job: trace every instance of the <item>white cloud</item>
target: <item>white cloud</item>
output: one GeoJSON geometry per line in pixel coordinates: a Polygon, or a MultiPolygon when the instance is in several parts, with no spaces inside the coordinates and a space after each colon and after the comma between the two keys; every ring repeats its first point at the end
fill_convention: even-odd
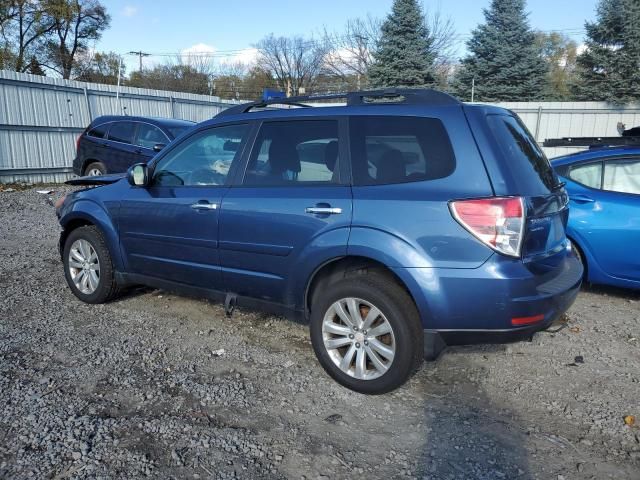
{"type": "Polygon", "coordinates": [[[126,17],[131,17],[135,16],[138,12],[138,8],[136,6],[130,5],[126,5],[123,9],[122,11],[122,15],[126,17]]]}
{"type": "Polygon", "coordinates": [[[217,51],[213,46],[203,43],[198,43],[182,50],[180,53],[183,61],[188,64],[192,60],[205,59],[209,58],[217,51]]]}
{"type": "Polygon", "coordinates": [[[253,64],[256,60],[259,52],[256,48],[246,48],[237,53],[233,56],[232,56],[230,60],[226,60],[227,63],[241,63],[245,65],[253,64]]]}

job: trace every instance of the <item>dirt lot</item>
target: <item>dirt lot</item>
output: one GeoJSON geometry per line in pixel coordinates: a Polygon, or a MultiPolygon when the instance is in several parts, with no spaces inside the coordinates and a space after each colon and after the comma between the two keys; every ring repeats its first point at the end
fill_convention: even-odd
{"type": "Polygon", "coordinates": [[[78,302],[66,286],[56,246],[58,229],[48,197],[30,190],[0,194],[0,478],[307,478],[383,478],[410,477],[440,479],[509,479],[640,478],[640,294],[592,288],[583,292],[569,313],[569,327],[555,334],[541,333],[532,342],[505,346],[455,348],[421,370],[404,388],[386,396],[368,397],[351,392],[334,383],[315,362],[306,327],[280,318],[242,311],[227,319],[219,305],[141,288],[108,305],[90,306],[78,302]],[[635,426],[624,425],[626,414],[639,417],[635,426]]]}

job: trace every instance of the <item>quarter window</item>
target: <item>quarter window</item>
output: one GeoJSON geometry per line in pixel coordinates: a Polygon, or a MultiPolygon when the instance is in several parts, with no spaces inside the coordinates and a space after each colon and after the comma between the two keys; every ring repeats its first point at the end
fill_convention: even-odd
{"type": "Polygon", "coordinates": [[[108,124],[102,124],[93,128],[88,132],[88,136],[102,139],[106,137],[107,130],[108,126],[108,124]]]}
{"type": "Polygon", "coordinates": [[[165,134],[158,128],[152,125],[145,123],[139,123],[136,144],[144,148],[151,149],[157,144],[167,144],[169,141],[165,134]]]}
{"type": "Polygon", "coordinates": [[[122,143],[130,144],[133,143],[133,137],[135,126],[134,122],[116,122],[111,125],[109,132],[109,140],[116,141],[122,143]]]}
{"type": "Polygon", "coordinates": [[[300,120],[285,122],[271,122],[263,124],[258,135],[249,163],[243,185],[253,185],[278,186],[309,183],[339,183],[339,162],[338,123],[334,120],[300,120]]]}
{"type": "Polygon", "coordinates": [[[634,159],[628,160],[620,159],[606,162],[604,168],[603,189],[606,190],[624,193],[640,194],[640,159],[634,159]]]}
{"type": "Polygon", "coordinates": [[[572,167],[569,173],[569,178],[583,185],[591,188],[600,189],[602,180],[602,163],[600,162],[572,167]]]}
{"type": "Polygon", "coordinates": [[[437,179],[449,176],[455,169],[455,158],[450,141],[444,126],[439,119],[414,117],[352,117],[350,121],[350,131],[352,158],[352,167],[355,185],[370,185],[393,184],[437,179]]]}
{"type": "Polygon", "coordinates": [[[198,133],[186,139],[169,152],[159,162],[155,169],[153,183],[157,186],[211,186],[224,185],[233,161],[239,157],[242,145],[249,127],[245,124],[239,124],[212,128],[198,133]]]}

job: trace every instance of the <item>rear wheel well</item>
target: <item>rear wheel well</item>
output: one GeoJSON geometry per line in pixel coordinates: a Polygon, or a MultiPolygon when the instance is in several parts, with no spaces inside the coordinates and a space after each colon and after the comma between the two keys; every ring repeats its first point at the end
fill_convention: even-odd
{"type": "Polygon", "coordinates": [[[588,281],[588,261],[585,255],[584,250],[574,238],[568,236],[569,239],[572,245],[577,251],[578,257],[582,264],[584,269],[583,277],[584,281],[588,281]]]}
{"type": "Polygon", "coordinates": [[[84,174],[88,166],[94,163],[99,163],[103,165],[105,164],[101,161],[96,159],[86,159],[83,163],[81,169],[81,175],[85,175],[84,174]]]}
{"type": "Polygon", "coordinates": [[[384,264],[375,260],[365,257],[349,256],[336,259],[329,262],[320,267],[312,276],[308,283],[304,299],[305,315],[308,319],[310,310],[316,292],[320,291],[336,281],[345,277],[355,275],[362,275],[372,273],[387,277],[406,291],[417,307],[415,300],[407,287],[401,279],[388,267],[384,264]]]}

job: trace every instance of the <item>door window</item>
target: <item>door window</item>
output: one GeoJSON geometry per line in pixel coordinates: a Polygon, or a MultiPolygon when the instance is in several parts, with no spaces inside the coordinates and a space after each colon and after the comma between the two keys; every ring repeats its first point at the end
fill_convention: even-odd
{"type": "Polygon", "coordinates": [[[212,128],[198,133],[186,139],[169,152],[158,163],[154,171],[153,184],[157,186],[209,186],[224,185],[233,161],[237,159],[241,152],[241,147],[248,131],[248,124],[239,124],[212,128]]]}
{"type": "Polygon", "coordinates": [[[131,122],[114,122],[109,130],[109,140],[116,141],[122,143],[129,144],[133,143],[133,136],[135,128],[135,123],[131,122]]]}
{"type": "Polygon", "coordinates": [[[569,173],[569,178],[583,185],[591,188],[600,189],[602,180],[602,162],[598,162],[572,167],[569,173]]]}
{"type": "Polygon", "coordinates": [[[605,190],[625,193],[640,194],[640,159],[621,159],[606,162],[604,167],[603,188],[605,190]]]}
{"type": "Polygon", "coordinates": [[[284,122],[272,122],[264,123],[259,132],[249,163],[243,184],[255,186],[280,186],[305,183],[326,184],[339,183],[339,165],[338,122],[334,120],[300,120],[284,122]]]}
{"type": "Polygon", "coordinates": [[[355,185],[369,185],[392,184],[436,179],[448,176],[455,170],[455,159],[450,141],[444,126],[439,119],[411,117],[352,117],[350,121],[350,131],[352,155],[352,166],[355,185]]]}
{"type": "Polygon", "coordinates": [[[136,145],[144,148],[151,149],[157,144],[162,144],[166,145],[169,141],[165,134],[157,127],[146,123],[139,123],[136,141],[136,145]]]}

